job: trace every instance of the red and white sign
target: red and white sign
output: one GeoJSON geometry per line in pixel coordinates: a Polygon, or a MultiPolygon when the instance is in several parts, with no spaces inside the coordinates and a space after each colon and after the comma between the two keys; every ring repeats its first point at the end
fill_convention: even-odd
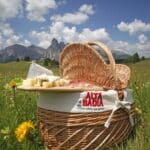
{"type": "Polygon", "coordinates": [[[99,108],[104,106],[102,96],[100,92],[87,92],[86,96],[81,100],[81,107],[86,108],[99,108]]]}

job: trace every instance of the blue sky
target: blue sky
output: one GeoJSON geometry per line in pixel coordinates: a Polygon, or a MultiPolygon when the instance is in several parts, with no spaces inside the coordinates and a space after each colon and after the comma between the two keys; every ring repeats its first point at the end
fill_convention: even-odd
{"type": "Polygon", "coordinates": [[[71,42],[75,42],[79,41],[81,42],[94,41],[96,40],[101,41],[108,45],[111,49],[120,50],[128,53],[132,53],[137,52],[141,55],[144,55],[150,57],[150,9],[149,11],[150,1],[148,0],[14,0],[8,1],[4,0],[0,0],[0,49],[13,44],[17,43],[22,44],[27,46],[33,44],[46,48],[50,45],[52,39],[55,38],[66,43],[71,42]]]}

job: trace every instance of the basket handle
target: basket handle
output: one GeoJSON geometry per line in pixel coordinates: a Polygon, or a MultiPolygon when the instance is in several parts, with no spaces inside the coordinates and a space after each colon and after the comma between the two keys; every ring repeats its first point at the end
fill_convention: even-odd
{"type": "Polygon", "coordinates": [[[112,74],[114,78],[116,84],[116,70],[114,57],[112,55],[111,51],[107,46],[100,42],[96,41],[94,42],[88,42],[87,44],[91,46],[95,46],[93,45],[100,47],[106,54],[108,58],[110,63],[110,67],[112,70],[112,74]]]}

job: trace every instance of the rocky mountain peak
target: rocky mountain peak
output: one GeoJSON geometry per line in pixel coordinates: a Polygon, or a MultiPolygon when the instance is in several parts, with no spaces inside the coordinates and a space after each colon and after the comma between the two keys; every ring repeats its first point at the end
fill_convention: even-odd
{"type": "Polygon", "coordinates": [[[64,42],[58,42],[57,39],[53,38],[51,42],[51,45],[47,48],[48,54],[48,56],[46,56],[53,60],[54,59],[58,61],[59,59],[59,55],[60,51],[64,48],[65,45],[64,42]]]}
{"type": "Polygon", "coordinates": [[[58,45],[58,43],[57,39],[53,38],[51,42],[51,45],[58,45]]]}

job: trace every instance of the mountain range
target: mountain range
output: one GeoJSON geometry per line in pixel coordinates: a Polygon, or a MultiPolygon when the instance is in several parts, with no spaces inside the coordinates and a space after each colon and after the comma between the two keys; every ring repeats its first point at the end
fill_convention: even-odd
{"type": "MultiPolygon", "coordinates": [[[[35,46],[37,45],[32,45],[27,47],[22,45],[16,44],[9,46],[4,49],[0,50],[0,62],[2,63],[16,60],[17,58],[20,59],[24,59],[26,57],[30,57],[31,60],[34,60],[44,58],[49,58],[58,61],[59,59],[59,54],[63,48],[64,48],[66,44],[63,42],[59,42],[54,38],[51,43],[49,47],[46,49],[45,49],[41,47],[35,46]]],[[[130,55],[127,54],[122,51],[118,51],[114,50],[112,52],[115,59],[127,59],[130,55]]]]}

